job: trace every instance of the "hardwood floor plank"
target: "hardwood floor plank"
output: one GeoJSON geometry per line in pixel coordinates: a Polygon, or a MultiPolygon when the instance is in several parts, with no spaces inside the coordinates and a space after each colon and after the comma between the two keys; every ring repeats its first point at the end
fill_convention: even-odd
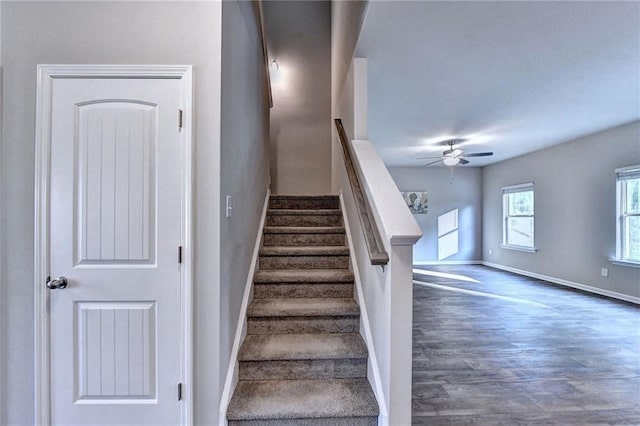
{"type": "Polygon", "coordinates": [[[413,345],[413,425],[640,425],[640,306],[584,293],[542,281],[476,265],[420,267],[425,273],[414,274],[414,306],[413,345]]]}

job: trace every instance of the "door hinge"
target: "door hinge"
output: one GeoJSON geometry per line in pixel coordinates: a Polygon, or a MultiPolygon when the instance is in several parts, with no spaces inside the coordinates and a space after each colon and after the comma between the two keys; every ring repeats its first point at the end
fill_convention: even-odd
{"type": "Polygon", "coordinates": [[[182,109],[178,109],[178,128],[181,129],[182,129],[183,125],[183,111],[182,109]]]}
{"type": "Polygon", "coordinates": [[[178,246],[178,263],[182,263],[182,246],[178,246]]]}
{"type": "Polygon", "coordinates": [[[183,399],[182,390],[182,383],[178,383],[178,392],[177,397],[178,395],[178,401],[181,401],[183,399]]]}

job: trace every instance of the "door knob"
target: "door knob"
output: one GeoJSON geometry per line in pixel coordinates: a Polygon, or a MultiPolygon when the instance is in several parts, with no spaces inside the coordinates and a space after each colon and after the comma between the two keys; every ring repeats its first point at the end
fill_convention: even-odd
{"type": "Polygon", "coordinates": [[[66,288],[68,283],[66,278],[63,276],[59,277],[59,278],[52,280],[49,279],[46,284],[49,289],[53,290],[58,289],[62,289],[66,288]]]}

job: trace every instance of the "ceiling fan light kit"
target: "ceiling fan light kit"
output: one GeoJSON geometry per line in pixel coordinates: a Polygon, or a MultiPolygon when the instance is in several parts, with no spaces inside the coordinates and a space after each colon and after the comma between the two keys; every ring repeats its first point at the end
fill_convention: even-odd
{"type": "Polygon", "coordinates": [[[464,157],[477,157],[492,156],[494,152],[485,152],[465,154],[463,149],[459,148],[454,148],[455,144],[464,142],[466,139],[452,139],[441,142],[443,144],[447,144],[450,148],[444,151],[441,157],[422,157],[418,159],[427,158],[440,158],[438,160],[425,164],[425,167],[442,161],[445,166],[452,167],[458,165],[464,165],[470,162],[464,157]]]}
{"type": "Polygon", "coordinates": [[[443,163],[447,166],[454,166],[460,163],[460,158],[452,156],[444,156],[442,159],[443,163]]]}

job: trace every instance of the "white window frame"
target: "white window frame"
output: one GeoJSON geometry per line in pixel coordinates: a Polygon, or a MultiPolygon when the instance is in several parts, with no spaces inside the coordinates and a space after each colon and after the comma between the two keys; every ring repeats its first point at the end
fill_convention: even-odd
{"type": "Polygon", "coordinates": [[[535,246],[535,186],[533,182],[519,184],[506,186],[502,188],[503,208],[503,219],[502,223],[503,229],[503,239],[501,247],[507,249],[533,253],[537,252],[537,248],[535,246]],[[534,235],[532,235],[532,246],[523,246],[511,244],[508,244],[508,221],[510,217],[528,217],[532,218],[534,225],[534,235]],[[530,190],[534,195],[534,212],[530,215],[525,215],[509,216],[508,195],[523,192],[529,192],[530,190]]]}
{"type": "Polygon", "coordinates": [[[633,166],[615,169],[616,179],[616,254],[614,259],[610,262],[620,265],[640,268],[640,261],[635,259],[630,259],[625,257],[627,236],[626,221],[626,217],[635,217],[640,216],[640,213],[627,213],[626,208],[627,202],[626,195],[626,182],[631,179],[640,178],[640,165],[633,166]]]}

